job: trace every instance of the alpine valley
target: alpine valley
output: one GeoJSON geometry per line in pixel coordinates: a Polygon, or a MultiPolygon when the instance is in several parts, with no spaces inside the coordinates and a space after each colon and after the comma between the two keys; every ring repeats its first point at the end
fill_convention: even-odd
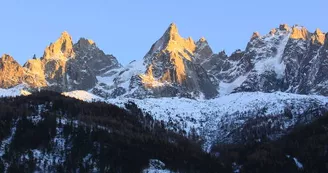
{"type": "Polygon", "coordinates": [[[42,57],[34,57],[21,66],[12,56],[5,54],[0,58],[0,98],[0,129],[5,129],[0,131],[0,172],[150,172],[198,172],[202,173],[219,172],[324,172],[328,170],[328,137],[327,133],[328,91],[328,35],[318,29],[312,32],[299,25],[290,26],[283,24],[263,35],[256,32],[252,34],[245,50],[238,49],[229,56],[224,50],[215,54],[205,38],[194,41],[191,37],[185,38],[179,35],[177,26],[172,23],[163,34],[150,48],[144,57],[123,66],[114,55],[106,54],[90,39],[81,38],[74,44],[68,32],[63,32],[57,40],[46,47],[42,57]],[[306,153],[313,153],[312,149],[319,154],[310,156],[306,153]],[[310,148],[312,151],[300,152],[310,148]]]}

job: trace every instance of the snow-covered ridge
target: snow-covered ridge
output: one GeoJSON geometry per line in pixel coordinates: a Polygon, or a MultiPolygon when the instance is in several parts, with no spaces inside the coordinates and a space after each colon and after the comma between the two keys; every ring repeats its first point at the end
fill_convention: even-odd
{"type": "Polygon", "coordinates": [[[96,101],[100,101],[103,99],[100,97],[83,90],[75,90],[77,91],[67,92],[63,92],[62,95],[64,95],[64,96],[73,98],[88,102],[96,101]]]}
{"type": "MultiPolygon", "coordinates": [[[[158,120],[163,120],[168,126],[168,128],[181,132],[187,135],[191,133],[195,130],[200,135],[206,139],[205,149],[208,149],[215,142],[225,140],[228,142],[234,141],[231,137],[231,133],[241,130],[243,125],[247,124],[249,120],[260,117],[268,117],[260,123],[269,123],[273,127],[277,128],[282,131],[277,134],[273,134],[273,136],[281,134],[304,120],[309,121],[313,118],[307,118],[309,111],[317,110],[328,110],[328,97],[313,95],[304,95],[280,92],[269,93],[257,92],[243,92],[231,94],[213,99],[208,100],[198,99],[200,100],[174,97],[172,98],[154,98],[138,99],[121,97],[114,99],[105,99],[82,90],[62,93],[62,95],[90,102],[95,101],[104,101],[111,104],[117,105],[123,108],[125,103],[131,101],[137,104],[143,111],[148,113],[158,120]],[[286,118],[284,114],[286,110],[290,111],[292,117],[286,118]]],[[[16,88],[16,94],[19,95],[19,88],[16,88]]],[[[10,89],[14,93],[14,89],[10,89]]]]}
{"type": "Polygon", "coordinates": [[[20,85],[19,85],[15,87],[7,89],[4,89],[0,88],[0,97],[14,97],[22,95],[26,96],[32,94],[28,91],[24,89],[27,87],[23,84],[22,84],[20,85]]]}
{"type": "MultiPolygon", "coordinates": [[[[198,134],[205,138],[206,143],[204,147],[207,151],[214,142],[221,141],[230,142],[234,140],[230,135],[237,130],[243,127],[249,120],[260,117],[267,117],[269,120],[262,120],[264,124],[269,123],[272,127],[270,128],[281,130],[276,134],[272,134],[272,136],[280,135],[301,122],[302,116],[315,109],[323,109],[328,110],[328,98],[323,96],[311,95],[303,95],[280,92],[271,93],[253,92],[241,92],[224,96],[209,100],[196,100],[184,98],[151,98],[141,99],[125,98],[109,99],[104,101],[124,108],[124,104],[130,101],[135,103],[145,112],[150,113],[155,119],[164,121],[170,128],[186,134],[187,135],[191,133],[195,129],[198,134]],[[286,118],[284,114],[286,110],[290,111],[292,118],[286,118]]],[[[66,95],[73,96],[82,100],[84,99],[84,95],[79,96],[77,93],[67,93],[66,95]]],[[[96,99],[97,97],[92,98],[96,99]]]]}

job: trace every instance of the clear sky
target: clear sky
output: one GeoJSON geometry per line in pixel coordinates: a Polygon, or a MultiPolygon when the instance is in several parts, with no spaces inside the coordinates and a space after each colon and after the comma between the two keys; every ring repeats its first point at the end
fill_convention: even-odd
{"type": "Polygon", "coordinates": [[[164,32],[172,21],[176,23],[182,36],[186,37],[191,36],[195,41],[204,35],[215,52],[225,50],[229,53],[237,49],[244,49],[254,31],[258,31],[262,34],[266,34],[273,28],[278,27],[280,23],[286,23],[290,25],[300,24],[312,31],[319,27],[324,32],[328,31],[327,12],[328,0],[276,0],[272,1],[262,0],[167,0],[160,1],[152,0],[51,0],[0,0],[0,54],[6,53],[10,54],[22,64],[34,54],[42,57],[45,47],[58,38],[63,31],[68,31],[75,42],[81,37],[92,39],[106,53],[115,55],[122,64],[126,64],[132,60],[143,58],[152,45],[164,32]]]}

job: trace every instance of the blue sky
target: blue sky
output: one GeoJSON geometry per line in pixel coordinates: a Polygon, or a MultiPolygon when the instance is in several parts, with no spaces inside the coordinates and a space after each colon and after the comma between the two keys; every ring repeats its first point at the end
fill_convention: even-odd
{"type": "Polygon", "coordinates": [[[266,34],[273,28],[278,27],[280,23],[286,23],[290,25],[297,24],[303,25],[313,32],[318,27],[324,32],[328,31],[328,22],[326,21],[328,1],[324,0],[301,1],[297,0],[277,0],[273,1],[253,0],[230,0],[226,1],[214,0],[167,0],[163,1],[145,0],[92,0],[58,0],[54,1],[36,0],[5,0],[0,2],[0,54],[6,53],[10,54],[22,64],[34,54],[42,56],[45,47],[56,40],[62,31],[68,31],[76,42],[81,37],[89,38],[95,41],[99,47],[107,53],[115,55],[122,64],[126,64],[132,60],[143,58],[152,45],[164,32],[171,22],[176,23],[182,36],[186,37],[191,36],[195,41],[204,35],[215,52],[225,50],[229,53],[237,49],[244,49],[254,31],[258,31],[262,34],[266,34]]]}

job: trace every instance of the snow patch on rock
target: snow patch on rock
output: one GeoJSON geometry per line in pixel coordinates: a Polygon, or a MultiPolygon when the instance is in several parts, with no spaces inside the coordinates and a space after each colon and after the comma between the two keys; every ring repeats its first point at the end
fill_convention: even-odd
{"type": "Polygon", "coordinates": [[[16,86],[12,88],[6,89],[4,89],[0,88],[0,97],[14,97],[23,95],[26,96],[32,94],[28,91],[24,89],[27,87],[23,84],[16,86]]]}
{"type": "Polygon", "coordinates": [[[83,90],[77,90],[75,91],[67,92],[63,92],[62,95],[80,100],[88,102],[96,101],[100,101],[103,99],[100,97],[83,90]]]}

